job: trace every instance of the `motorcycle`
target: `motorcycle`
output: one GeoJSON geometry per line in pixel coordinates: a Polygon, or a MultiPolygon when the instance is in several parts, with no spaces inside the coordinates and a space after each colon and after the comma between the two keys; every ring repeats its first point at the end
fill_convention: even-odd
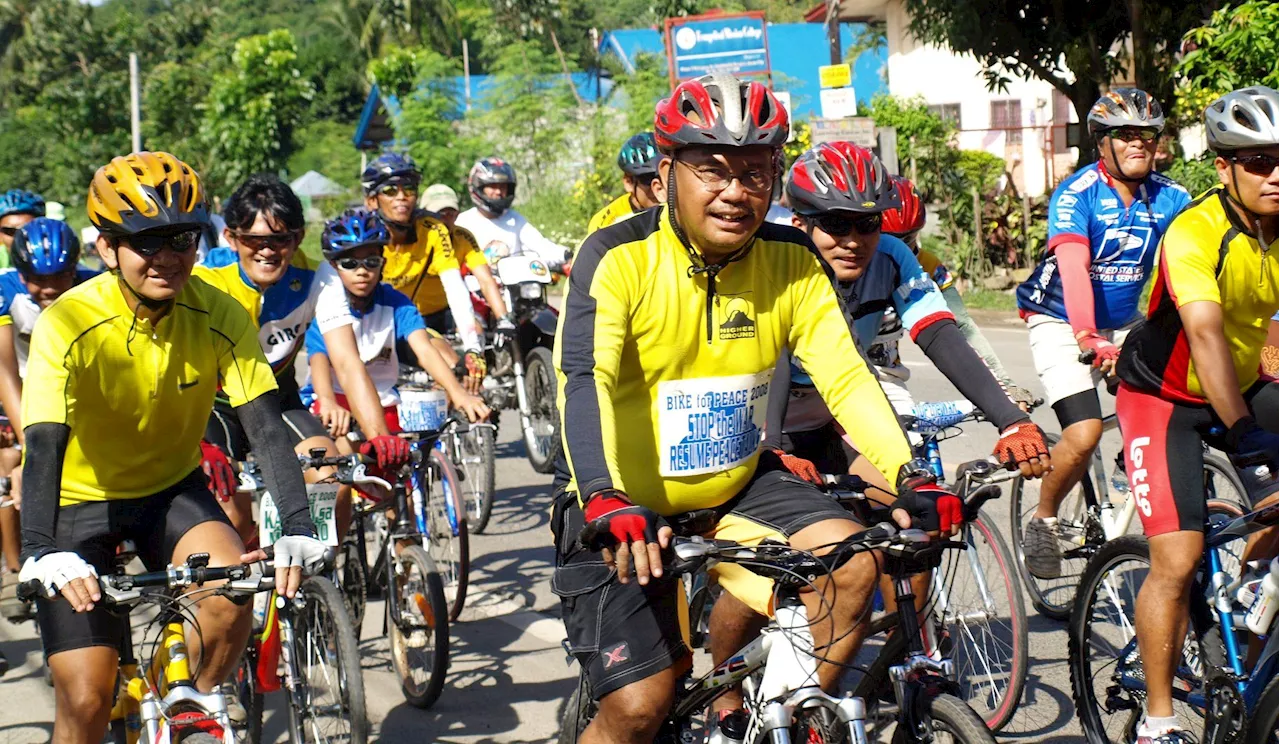
{"type": "Polygon", "coordinates": [[[558,312],[547,303],[547,291],[553,280],[553,273],[562,266],[551,266],[537,254],[522,253],[491,258],[491,265],[515,324],[514,334],[497,332],[497,320],[480,294],[478,284],[473,276],[466,276],[477,316],[484,320],[486,328],[486,359],[489,371],[483,383],[483,398],[493,410],[515,410],[519,412],[524,442],[530,464],[538,473],[551,473],[561,449],[560,420],[556,402],[557,385],[551,352],[558,322],[558,312]]]}

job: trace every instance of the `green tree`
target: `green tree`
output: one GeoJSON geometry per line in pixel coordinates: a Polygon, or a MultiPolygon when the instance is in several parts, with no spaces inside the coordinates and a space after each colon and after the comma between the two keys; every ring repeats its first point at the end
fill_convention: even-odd
{"type": "Polygon", "coordinates": [[[426,183],[444,183],[461,192],[467,170],[476,157],[478,144],[461,132],[459,125],[463,108],[462,98],[455,82],[460,72],[458,62],[428,50],[418,50],[413,58],[409,89],[400,95],[401,109],[393,124],[397,139],[408,144],[409,153],[420,166],[426,183]]]}
{"type": "Polygon", "coordinates": [[[355,193],[359,186],[361,155],[352,142],[352,129],[348,124],[335,121],[319,120],[298,129],[295,136],[298,147],[288,158],[286,168],[289,178],[294,179],[311,170],[319,172],[355,193]]]}
{"type": "Polygon", "coordinates": [[[1184,49],[1188,50],[1176,68],[1179,83],[1175,112],[1182,121],[1193,123],[1199,120],[1205,107],[1216,98],[1230,91],[1251,85],[1260,84],[1275,88],[1280,86],[1280,69],[1276,51],[1276,40],[1280,23],[1280,6],[1271,0],[1251,0],[1233,7],[1224,7],[1214,12],[1207,24],[1191,29],[1184,38],[1184,49]]]}
{"type": "Polygon", "coordinates": [[[293,133],[298,118],[313,95],[312,83],[301,78],[297,65],[296,43],[288,30],[276,30],[264,35],[248,37],[236,43],[229,70],[216,75],[207,101],[200,132],[208,152],[207,176],[213,185],[213,194],[232,188],[247,176],[261,171],[280,171],[294,148],[293,133]]]}
{"type": "Polygon", "coordinates": [[[535,180],[543,175],[548,166],[567,155],[564,138],[570,121],[575,115],[577,106],[568,85],[560,75],[557,61],[532,40],[511,44],[503,50],[493,66],[494,84],[482,103],[488,109],[479,115],[481,127],[489,135],[485,138],[495,145],[495,151],[514,162],[535,180]]]}

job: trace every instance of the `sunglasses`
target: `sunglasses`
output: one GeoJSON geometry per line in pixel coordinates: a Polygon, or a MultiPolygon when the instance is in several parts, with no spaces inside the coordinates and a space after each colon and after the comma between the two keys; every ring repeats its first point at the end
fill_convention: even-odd
{"type": "Polygon", "coordinates": [[[166,248],[176,253],[182,254],[187,253],[194,249],[199,242],[200,230],[190,230],[168,235],[132,235],[127,238],[128,246],[136,253],[145,257],[154,257],[166,248]]]}
{"type": "Polygon", "coordinates": [[[823,232],[833,237],[843,237],[855,232],[860,235],[871,235],[879,232],[881,227],[881,215],[877,213],[860,215],[856,217],[850,217],[840,214],[829,213],[818,216],[814,221],[823,232]]]}
{"type": "Polygon", "coordinates": [[[1128,143],[1136,140],[1140,140],[1144,143],[1150,143],[1156,140],[1159,135],[1159,131],[1155,129],[1145,128],[1126,127],[1109,130],[1107,134],[1108,137],[1128,143]]]}
{"type": "Polygon", "coordinates": [[[1269,176],[1280,164],[1280,157],[1263,153],[1256,153],[1249,155],[1235,156],[1231,158],[1232,162],[1238,164],[1251,174],[1261,176],[1269,176]]]}
{"type": "Polygon", "coordinates": [[[16,227],[0,227],[0,233],[12,237],[16,235],[20,228],[16,227]]]}
{"type": "Polygon", "coordinates": [[[336,263],[339,269],[346,271],[354,271],[363,266],[363,267],[372,272],[378,271],[385,263],[385,257],[376,255],[360,259],[349,257],[337,258],[336,263]]]}
{"type": "Polygon", "coordinates": [[[233,232],[232,236],[240,243],[253,252],[267,248],[282,250],[292,247],[298,242],[298,231],[291,230],[283,233],[255,234],[233,232]]]}
{"type": "Polygon", "coordinates": [[[411,197],[416,197],[418,193],[418,185],[414,184],[387,184],[378,189],[378,193],[383,196],[392,197],[402,194],[411,197]]]}

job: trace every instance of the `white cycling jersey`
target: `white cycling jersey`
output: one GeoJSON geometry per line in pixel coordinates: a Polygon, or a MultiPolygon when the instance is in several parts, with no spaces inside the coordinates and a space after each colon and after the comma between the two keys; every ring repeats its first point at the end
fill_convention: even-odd
{"type": "Polygon", "coordinates": [[[500,216],[490,219],[473,207],[458,215],[456,225],[471,231],[482,251],[492,260],[491,243],[502,243],[509,249],[508,256],[526,252],[533,252],[550,264],[557,264],[565,261],[568,250],[543,236],[525,217],[515,210],[509,209],[500,216]]]}

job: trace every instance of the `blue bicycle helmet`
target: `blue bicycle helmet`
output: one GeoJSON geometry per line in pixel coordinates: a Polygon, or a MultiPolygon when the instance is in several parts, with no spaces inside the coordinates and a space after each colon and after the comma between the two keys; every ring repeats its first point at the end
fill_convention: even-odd
{"type": "Polygon", "coordinates": [[[352,250],[368,245],[383,246],[390,242],[389,232],[378,214],[364,209],[345,211],[341,216],[327,223],[321,237],[322,252],[326,259],[333,260],[352,250]]]}
{"type": "Polygon", "coordinates": [[[28,276],[44,276],[57,274],[75,267],[79,259],[81,247],[79,237],[74,229],[64,222],[40,216],[15,233],[10,252],[10,264],[22,274],[28,276]]]}
{"type": "Polygon", "coordinates": [[[381,155],[368,164],[361,176],[361,182],[366,196],[372,195],[385,184],[393,180],[410,181],[416,186],[421,181],[421,174],[415,162],[408,155],[392,152],[388,152],[381,155]]]}
{"type": "Polygon", "coordinates": [[[656,176],[662,156],[658,150],[653,134],[646,131],[632,136],[624,144],[619,154],[617,162],[620,169],[631,176],[639,178],[656,176]]]}
{"type": "Polygon", "coordinates": [[[28,191],[17,189],[12,189],[0,195],[0,218],[12,214],[28,214],[41,217],[45,215],[45,200],[39,195],[28,191]]]}

